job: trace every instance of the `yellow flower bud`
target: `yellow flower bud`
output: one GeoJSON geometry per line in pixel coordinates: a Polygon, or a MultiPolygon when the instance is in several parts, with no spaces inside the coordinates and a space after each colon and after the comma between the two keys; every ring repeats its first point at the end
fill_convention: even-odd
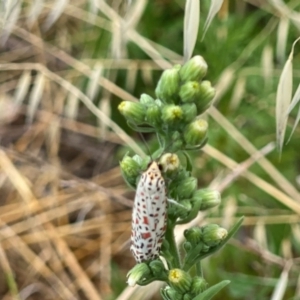
{"type": "Polygon", "coordinates": [[[207,64],[202,56],[198,55],[192,58],[184,64],[181,68],[179,72],[181,80],[184,82],[191,81],[200,81],[206,74],[208,68],[207,64]]]}
{"type": "Polygon", "coordinates": [[[221,202],[221,198],[220,194],[217,190],[213,190],[208,188],[206,189],[201,189],[194,192],[192,199],[192,201],[201,201],[201,203],[200,210],[203,211],[214,207],[220,204],[221,202]]]}
{"type": "Polygon", "coordinates": [[[209,108],[214,97],[216,92],[214,87],[211,86],[211,82],[207,81],[204,81],[200,83],[199,88],[199,92],[196,98],[195,99],[195,103],[197,107],[197,111],[198,115],[202,114],[203,112],[209,108]]]}
{"type": "Polygon", "coordinates": [[[128,101],[124,101],[119,104],[118,108],[121,114],[129,121],[131,121],[138,125],[144,123],[145,121],[145,117],[146,111],[144,105],[138,102],[139,103],[128,101]]]}
{"type": "Polygon", "coordinates": [[[183,119],[183,112],[180,106],[172,105],[164,105],[162,111],[162,118],[164,122],[170,125],[172,125],[178,123],[179,121],[183,119]]]}
{"type": "Polygon", "coordinates": [[[210,247],[214,247],[220,244],[226,237],[228,233],[226,229],[220,227],[219,225],[215,224],[209,224],[203,227],[202,228],[202,240],[206,245],[210,247]]]}
{"type": "Polygon", "coordinates": [[[168,277],[169,281],[169,285],[174,289],[180,293],[184,293],[188,292],[191,286],[192,280],[190,275],[186,272],[180,269],[172,269],[169,271],[169,275],[168,277]]]}
{"type": "Polygon", "coordinates": [[[203,119],[198,119],[188,125],[187,126],[184,131],[184,139],[187,144],[187,145],[194,146],[200,145],[206,138],[207,137],[208,123],[203,119]]]}

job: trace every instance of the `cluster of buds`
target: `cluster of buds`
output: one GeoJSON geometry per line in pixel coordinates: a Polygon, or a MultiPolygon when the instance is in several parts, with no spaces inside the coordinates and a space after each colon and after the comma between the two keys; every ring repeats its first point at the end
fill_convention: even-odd
{"type": "Polygon", "coordinates": [[[128,185],[133,188],[135,189],[137,185],[137,180],[139,177],[141,173],[141,171],[145,169],[150,160],[150,157],[143,159],[138,155],[137,154],[132,157],[128,156],[130,155],[125,155],[121,162],[120,161],[120,166],[123,177],[128,185]]]}
{"type": "Polygon", "coordinates": [[[158,83],[155,91],[156,99],[146,94],[142,94],[139,102],[124,101],[119,104],[119,110],[125,117],[132,128],[138,131],[158,132],[173,152],[180,150],[203,147],[207,139],[208,124],[205,120],[198,117],[208,109],[215,95],[215,90],[207,80],[202,81],[207,71],[207,65],[204,59],[199,55],[194,57],[182,66],[177,64],[173,68],[164,71],[158,83]]]}
{"type": "Polygon", "coordinates": [[[198,262],[202,259],[210,255],[220,248],[226,240],[228,234],[227,230],[223,228],[216,224],[209,224],[202,227],[193,227],[185,231],[184,234],[186,240],[183,245],[186,253],[184,264],[184,269],[188,270],[195,265],[194,264],[198,262]]]}
{"type": "Polygon", "coordinates": [[[165,268],[161,260],[154,260],[149,263],[140,263],[138,264],[128,272],[127,277],[128,278],[127,282],[129,286],[134,286],[137,284],[142,285],[146,285],[156,280],[167,281],[168,276],[168,272],[165,268]]]}
{"type": "Polygon", "coordinates": [[[169,271],[168,282],[168,286],[161,291],[162,295],[163,295],[164,299],[181,300],[190,300],[194,299],[197,295],[201,294],[207,287],[207,284],[204,278],[196,276],[192,278],[190,274],[180,269],[172,269],[169,271]]]}
{"type": "Polygon", "coordinates": [[[176,220],[176,224],[184,224],[189,222],[196,217],[199,211],[203,211],[218,206],[221,202],[221,197],[219,192],[215,190],[207,188],[205,189],[197,189],[198,184],[196,178],[192,176],[190,172],[185,169],[180,163],[179,157],[173,153],[165,153],[160,159],[160,163],[164,172],[164,177],[169,181],[168,190],[168,198],[174,200],[178,205],[169,205],[168,215],[173,219],[176,220]]]}
{"type": "Polygon", "coordinates": [[[192,176],[192,164],[185,150],[198,149],[204,146],[207,140],[208,123],[200,117],[210,106],[215,95],[215,90],[209,81],[203,79],[207,71],[207,64],[201,56],[195,56],[183,65],[176,65],[172,68],[164,71],[155,89],[155,99],[149,95],[142,94],[139,102],[122,101],[118,108],[132,129],[138,132],[156,132],[160,147],[151,157],[142,158],[137,155],[131,157],[126,155],[120,163],[122,174],[126,182],[137,191],[134,206],[136,210],[134,222],[141,224],[140,228],[135,225],[133,237],[140,236],[133,243],[134,249],[139,253],[146,243],[150,249],[153,245],[147,240],[148,235],[141,231],[148,231],[148,224],[160,221],[157,214],[152,212],[151,203],[144,204],[145,199],[152,199],[160,212],[164,210],[162,215],[166,217],[164,225],[154,236],[160,236],[160,241],[155,244],[158,250],[153,257],[144,253],[145,259],[136,259],[138,263],[128,274],[128,283],[131,287],[136,284],[146,285],[155,280],[164,281],[168,285],[160,291],[164,300],[194,300],[203,299],[202,294],[212,295],[217,285],[207,288],[207,283],[202,277],[200,261],[220,249],[237,230],[241,224],[242,219],[229,231],[215,224],[206,225],[202,227],[195,227],[185,230],[184,255],[179,255],[173,232],[176,225],[187,223],[196,218],[198,212],[210,209],[220,204],[221,200],[220,192],[207,188],[198,190],[196,178],[192,176]],[[164,189],[152,189],[154,178],[146,166],[154,159],[159,167],[156,174],[164,184],[164,189]],[[198,275],[193,277],[189,274],[191,270],[198,275]],[[169,203],[168,208],[165,204],[166,196],[169,203]],[[164,257],[164,263],[157,257],[164,257]],[[146,183],[149,189],[144,189],[146,183]],[[143,207],[142,213],[139,207],[143,207]],[[154,201],[163,200],[159,203],[154,201]],[[144,180],[138,181],[140,177],[144,180]]]}

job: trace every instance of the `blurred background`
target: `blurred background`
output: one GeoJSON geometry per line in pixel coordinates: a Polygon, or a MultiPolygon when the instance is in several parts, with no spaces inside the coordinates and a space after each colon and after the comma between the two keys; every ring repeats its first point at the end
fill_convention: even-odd
{"type": "MultiPolygon", "coordinates": [[[[160,299],[157,285],[136,289],[127,289],[126,274],[135,264],[129,250],[131,211],[134,192],[125,185],[120,173],[118,162],[126,152],[136,153],[147,152],[141,137],[130,130],[116,108],[122,99],[136,101],[143,92],[154,97],[154,89],[163,69],[177,63],[183,63],[183,38],[184,0],[137,0],[133,1],[117,0],[12,0],[1,1],[0,78],[0,282],[0,299],[106,299],[160,299]]],[[[222,191],[222,205],[203,217],[203,223],[217,223],[228,229],[240,216],[245,215],[243,226],[229,244],[216,254],[204,261],[204,276],[211,285],[228,278],[232,283],[213,299],[300,299],[300,175],[300,157],[299,128],[297,128],[289,143],[284,145],[281,157],[273,144],[276,138],[275,119],[275,100],[279,77],[300,29],[299,0],[224,0],[221,8],[203,37],[204,23],[209,13],[211,1],[201,1],[200,27],[194,55],[201,54],[210,66],[207,77],[217,89],[216,101],[207,116],[210,128],[208,145],[200,152],[191,153],[200,187],[212,186],[222,191]]],[[[300,74],[299,46],[296,44],[293,62],[293,81],[298,86],[300,74]]],[[[289,117],[286,138],[290,135],[297,113],[297,108],[289,117]]],[[[155,140],[149,135],[145,135],[150,148],[156,149],[155,140]]]]}

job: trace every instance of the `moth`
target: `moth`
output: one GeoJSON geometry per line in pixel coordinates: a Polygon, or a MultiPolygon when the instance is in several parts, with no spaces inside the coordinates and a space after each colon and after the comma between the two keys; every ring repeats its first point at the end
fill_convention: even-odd
{"type": "Polygon", "coordinates": [[[159,253],[166,229],[167,221],[167,201],[165,181],[161,172],[161,166],[156,162],[154,161],[149,163],[147,170],[143,172],[137,186],[132,216],[131,248],[130,249],[135,259],[138,263],[156,258],[159,254],[159,253]]]}

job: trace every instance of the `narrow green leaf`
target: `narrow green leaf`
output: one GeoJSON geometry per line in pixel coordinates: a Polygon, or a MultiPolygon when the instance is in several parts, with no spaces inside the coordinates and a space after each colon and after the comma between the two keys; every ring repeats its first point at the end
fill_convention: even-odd
{"type": "Polygon", "coordinates": [[[212,298],[214,296],[223,288],[229,284],[230,282],[229,280],[225,280],[209,288],[205,291],[199,295],[192,299],[193,300],[208,300],[212,298]]]}
{"type": "Polygon", "coordinates": [[[199,145],[194,147],[186,147],[185,150],[199,150],[205,146],[208,140],[208,138],[204,138],[206,139],[199,145]]]}
{"type": "Polygon", "coordinates": [[[186,162],[187,166],[186,164],[186,169],[188,172],[192,172],[192,163],[191,159],[189,155],[186,151],[183,151],[183,153],[186,158],[186,162]]]}
{"type": "Polygon", "coordinates": [[[127,123],[129,127],[135,131],[140,132],[150,133],[155,132],[155,129],[152,127],[142,127],[137,125],[133,123],[128,121],[127,123]]]}

